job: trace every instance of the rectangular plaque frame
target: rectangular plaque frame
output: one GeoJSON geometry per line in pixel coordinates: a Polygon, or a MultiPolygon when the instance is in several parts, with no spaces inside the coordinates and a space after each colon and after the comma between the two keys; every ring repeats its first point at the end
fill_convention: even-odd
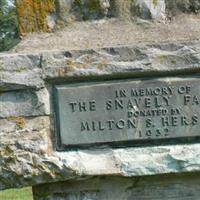
{"type": "Polygon", "coordinates": [[[165,78],[131,79],[95,82],[60,84],[54,86],[54,106],[56,117],[56,130],[57,150],[63,150],[68,148],[81,147],[87,147],[103,145],[119,146],[128,144],[130,145],[160,143],[160,141],[171,141],[175,142],[179,140],[186,139],[190,140],[194,138],[200,137],[200,79],[197,77],[169,77],[165,78]]]}

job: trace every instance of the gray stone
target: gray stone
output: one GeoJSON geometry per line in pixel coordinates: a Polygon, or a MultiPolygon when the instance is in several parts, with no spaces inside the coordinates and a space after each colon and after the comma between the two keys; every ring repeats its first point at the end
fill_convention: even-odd
{"type": "Polygon", "coordinates": [[[43,89],[38,91],[34,91],[28,90],[30,91],[15,91],[3,93],[0,93],[0,118],[3,118],[17,116],[40,116],[49,115],[50,113],[49,92],[45,89],[43,89]]]}
{"type": "MultiPolygon", "coordinates": [[[[165,22],[181,14],[195,14],[199,13],[200,7],[200,0],[122,0],[60,0],[55,0],[55,8],[49,9],[51,10],[46,12],[47,16],[43,21],[48,25],[48,29],[41,29],[41,31],[54,31],[65,27],[74,22],[99,20],[103,19],[112,18],[117,18],[118,21],[122,19],[131,22],[137,20],[141,20],[159,22],[165,22]]],[[[39,25],[32,30],[40,30],[39,25]]],[[[33,12],[37,17],[37,12],[33,8],[33,12]]],[[[22,18],[23,22],[23,15],[21,12],[22,18]]],[[[27,32],[31,32],[31,30],[27,30],[27,32]]],[[[29,23],[27,18],[27,25],[29,23]]],[[[26,18],[25,14],[24,18],[26,18]]]]}
{"type": "Polygon", "coordinates": [[[198,72],[200,64],[200,57],[199,53],[200,49],[198,42],[190,42],[186,43],[159,43],[128,46],[89,50],[64,51],[44,52],[39,55],[27,55],[15,54],[1,55],[0,87],[0,91],[4,91],[33,88],[38,89],[44,87],[44,82],[47,81],[59,79],[69,79],[73,77],[76,79],[83,79],[86,77],[92,77],[111,76],[118,77],[122,72],[124,76],[131,77],[140,74],[152,73],[175,72],[182,72],[185,70],[191,72],[198,72]]]}
{"type": "Polygon", "coordinates": [[[166,12],[165,1],[163,0],[137,0],[135,5],[134,5],[132,9],[132,13],[134,16],[138,16],[143,19],[150,19],[161,20],[165,20],[166,16],[166,12]]]}
{"type": "Polygon", "coordinates": [[[200,1],[198,0],[170,0],[166,1],[166,9],[168,17],[169,18],[170,18],[177,15],[181,13],[198,13],[200,10],[200,1]]]}
{"type": "Polygon", "coordinates": [[[41,185],[33,188],[33,193],[36,200],[134,200],[156,200],[183,200],[199,200],[200,191],[199,193],[200,186],[199,175],[200,174],[196,175],[174,175],[158,176],[150,177],[130,178],[108,177],[110,176],[104,177],[92,178],[88,180],[82,181],[72,181],[41,185]]]}
{"type": "MultiPolygon", "coordinates": [[[[132,18],[152,19],[160,21],[165,20],[166,16],[166,8],[164,0],[154,1],[156,0],[133,0],[135,1],[129,0],[124,1],[118,0],[79,0],[81,1],[73,0],[57,0],[57,13],[59,17],[59,20],[69,23],[75,21],[90,20],[94,20],[101,19],[107,17],[120,17],[120,18],[132,20],[132,18]]],[[[59,22],[58,25],[59,27],[59,22]]]]}
{"type": "Polygon", "coordinates": [[[94,49],[96,50],[103,47],[111,47],[135,45],[142,46],[148,43],[156,43],[161,44],[165,42],[169,44],[170,43],[174,43],[178,45],[178,43],[189,41],[199,40],[200,36],[200,31],[199,26],[200,20],[198,15],[188,15],[184,14],[186,15],[177,16],[177,19],[169,22],[163,23],[155,23],[151,21],[143,20],[137,20],[135,24],[125,20],[111,19],[104,19],[97,21],[83,22],[75,23],[59,31],[56,31],[54,34],[50,33],[36,33],[29,35],[22,40],[12,51],[15,52],[36,52],[36,53],[47,50],[48,51],[57,51],[55,50],[67,51],[84,49],[94,49]]]}
{"type": "Polygon", "coordinates": [[[49,29],[54,30],[56,26],[56,23],[57,17],[55,13],[49,13],[47,16],[47,22],[49,29]]]}
{"type": "Polygon", "coordinates": [[[101,148],[90,147],[86,150],[82,149],[73,149],[61,152],[56,150],[56,141],[53,110],[53,107],[50,108],[50,99],[52,104],[53,91],[50,86],[60,83],[87,79],[88,80],[98,79],[104,82],[105,79],[128,78],[134,78],[139,76],[150,77],[161,74],[166,75],[184,73],[188,74],[200,71],[200,48],[199,41],[192,42],[162,43],[147,43],[124,46],[84,50],[55,51],[41,52],[38,54],[33,54],[33,61],[30,54],[13,54],[1,55],[1,79],[1,84],[5,86],[1,91],[0,114],[1,117],[0,122],[0,189],[30,185],[35,185],[43,183],[69,180],[86,179],[92,176],[110,175],[112,176],[131,177],[171,173],[192,172],[200,171],[200,144],[184,144],[117,148],[112,148],[106,145],[101,148]],[[16,75],[21,62],[24,66],[23,75],[24,78],[19,80],[16,75]],[[3,73],[8,73],[14,79],[2,78],[3,73]]]}
{"type": "MultiPolygon", "coordinates": [[[[108,80],[118,82],[122,86],[125,79],[137,80],[137,84],[141,87],[140,81],[148,85],[152,84],[147,79],[156,80],[155,85],[162,86],[164,81],[169,85],[179,80],[196,80],[191,94],[199,96],[200,48],[199,9],[199,0],[88,0],[57,0],[56,11],[47,15],[47,23],[56,33],[34,33],[26,37],[12,52],[0,55],[0,190],[14,187],[33,186],[35,200],[45,200],[49,199],[60,200],[108,200],[157,199],[198,200],[200,195],[199,177],[200,167],[200,150],[199,137],[185,140],[173,140],[169,143],[148,141],[144,144],[119,143],[124,137],[118,137],[118,132],[112,132],[112,137],[107,139],[109,132],[104,132],[100,142],[112,142],[116,139],[116,148],[108,143],[97,145],[98,140],[94,136],[95,132],[79,137],[77,129],[72,125],[80,119],[79,115],[67,115],[65,104],[67,100],[71,100],[68,95],[75,100],[85,98],[86,92],[82,93],[79,86],[64,96],[61,108],[61,120],[56,123],[54,102],[55,92],[54,87],[63,84],[84,84],[92,88],[92,92],[88,89],[91,98],[95,97],[97,102],[107,96],[112,97],[109,91],[105,94],[87,83],[94,81],[100,82],[105,85],[108,80]],[[56,132],[60,125],[63,126],[62,135],[68,134],[62,141],[65,145],[71,143],[75,144],[89,140],[89,145],[64,148],[57,148],[59,138],[56,132]],[[57,28],[61,28],[67,24],[64,30],[56,31],[57,28]],[[166,78],[160,78],[161,82],[157,82],[159,75],[166,78]],[[71,24],[74,20],[78,23],[71,24]]],[[[199,123],[196,127],[192,126],[178,128],[170,126],[171,130],[175,130],[173,136],[199,136],[199,123]]],[[[199,106],[180,106],[184,115],[192,115],[197,113],[199,118],[199,106]]],[[[171,95],[173,105],[182,105],[180,95],[171,95]]],[[[81,119],[94,119],[104,115],[98,113],[95,117],[89,114],[84,115],[81,119]]],[[[117,114],[113,113],[114,117],[122,116],[121,111],[117,114]]],[[[145,123],[140,123],[135,129],[139,128],[145,123]]],[[[133,138],[129,131],[127,138],[133,138]]],[[[159,121],[155,120],[155,126],[159,121]]],[[[126,129],[123,134],[127,133],[126,129]]]]}
{"type": "Polygon", "coordinates": [[[68,77],[82,78],[91,76],[92,77],[107,75],[117,76],[122,73],[125,75],[130,76],[133,74],[157,72],[157,73],[168,72],[175,72],[187,70],[191,71],[198,71],[200,64],[200,53],[199,55],[200,48],[198,43],[177,43],[149,44],[135,45],[123,47],[118,47],[99,49],[95,50],[75,51],[60,52],[48,53],[43,54],[42,65],[44,75],[47,80],[60,78],[64,79],[68,77]]]}
{"type": "Polygon", "coordinates": [[[54,136],[53,139],[51,133],[52,125],[50,117],[32,117],[28,118],[22,117],[15,117],[7,119],[0,119],[0,125],[1,129],[0,134],[0,181],[0,189],[30,185],[35,185],[43,183],[68,180],[86,179],[92,176],[108,175],[126,177],[131,177],[161,174],[169,173],[194,172],[200,171],[200,144],[176,145],[171,145],[147,147],[131,147],[114,149],[107,147],[103,149],[73,150],[62,152],[56,152],[54,148],[54,136]]]}
{"type": "Polygon", "coordinates": [[[168,1],[162,0],[133,0],[135,1],[129,0],[124,1],[118,0],[89,0],[85,1],[83,0],[79,1],[73,0],[58,0],[57,5],[57,12],[59,16],[63,21],[70,22],[77,20],[79,21],[82,20],[100,19],[104,17],[120,17],[120,18],[132,20],[133,17],[147,20],[152,19],[159,21],[162,21],[173,16],[179,15],[181,13],[198,13],[200,9],[200,0],[166,0],[168,1]]]}
{"type": "Polygon", "coordinates": [[[40,64],[41,58],[40,60],[40,55],[36,54],[29,55],[17,54],[1,54],[0,57],[0,91],[3,90],[13,90],[31,88],[39,88],[44,87],[44,83],[42,79],[41,78],[41,71],[40,64]]]}
{"type": "MultiPolygon", "coordinates": [[[[0,137],[1,142],[0,145],[0,180],[0,190],[5,188],[18,187],[25,185],[29,185],[36,184],[40,183],[42,179],[48,182],[49,181],[54,179],[57,170],[61,170],[57,164],[62,162],[52,157],[52,162],[49,162],[48,157],[50,158],[48,155],[52,154],[52,144],[50,130],[50,122],[49,117],[38,117],[32,118],[16,117],[12,117],[12,118],[0,120],[0,128],[1,126],[0,137]]],[[[66,176],[70,176],[70,170],[68,170],[68,175],[65,171],[66,176]]]]}
{"type": "Polygon", "coordinates": [[[75,20],[73,14],[71,12],[73,1],[74,0],[58,0],[56,5],[57,9],[57,12],[60,19],[65,22],[70,22],[75,20]]]}
{"type": "Polygon", "coordinates": [[[198,110],[200,102],[199,89],[200,80],[196,78],[160,78],[158,79],[142,80],[112,81],[102,83],[72,84],[59,85],[55,87],[55,110],[57,114],[57,124],[59,143],[59,148],[66,148],[70,146],[93,145],[109,143],[115,145],[120,142],[130,142],[133,144],[140,142],[148,142],[161,139],[190,138],[200,136],[199,130],[200,128],[200,111],[198,110]]]}

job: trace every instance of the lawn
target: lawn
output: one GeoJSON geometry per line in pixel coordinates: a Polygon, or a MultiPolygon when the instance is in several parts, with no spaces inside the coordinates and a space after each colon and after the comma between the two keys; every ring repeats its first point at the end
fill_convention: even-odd
{"type": "Polygon", "coordinates": [[[32,194],[32,190],[29,186],[28,188],[18,189],[11,189],[3,191],[0,192],[0,200],[33,200],[32,194]]]}

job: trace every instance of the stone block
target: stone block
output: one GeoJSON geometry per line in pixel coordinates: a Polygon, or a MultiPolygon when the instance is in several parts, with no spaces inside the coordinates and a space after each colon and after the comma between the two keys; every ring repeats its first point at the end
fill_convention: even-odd
{"type": "Polygon", "coordinates": [[[9,90],[15,90],[32,88],[37,89],[44,87],[44,82],[41,78],[42,74],[42,70],[40,66],[41,58],[39,54],[26,55],[21,54],[15,55],[4,54],[0,55],[0,91],[9,90]]]}
{"type": "Polygon", "coordinates": [[[79,181],[63,182],[46,185],[37,186],[33,188],[33,193],[36,200],[134,200],[132,199],[141,200],[147,199],[150,200],[183,200],[199,200],[199,188],[199,175],[194,176],[196,175],[173,175],[159,176],[149,177],[131,178],[109,177],[100,177],[88,179],[89,180],[79,181]]]}
{"type": "Polygon", "coordinates": [[[173,71],[183,71],[188,69],[188,67],[190,71],[197,71],[200,65],[200,61],[199,48],[198,43],[170,43],[159,43],[155,44],[147,44],[118,47],[98,49],[94,49],[81,51],[69,51],[55,52],[47,53],[43,54],[42,64],[44,79],[51,80],[60,78],[64,79],[72,77],[79,79],[87,77],[108,76],[112,75],[117,77],[121,73],[131,76],[131,74],[137,74],[151,72],[151,71],[159,73],[173,71]]]}
{"type": "MultiPolygon", "coordinates": [[[[132,146],[113,148],[108,145],[98,148],[91,146],[86,149],[68,149],[65,151],[57,151],[54,119],[54,114],[55,110],[49,105],[53,103],[53,90],[51,89],[54,85],[62,83],[68,84],[72,81],[89,80],[89,81],[98,80],[104,83],[107,79],[123,79],[144,77],[149,79],[153,76],[164,75],[169,76],[174,73],[177,76],[184,73],[188,75],[199,72],[200,63],[199,52],[200,52],[199,41],[171,42],[163,42],[136,44],[94,49],[59,51],[45,51],[35,54],[1,54],[1,82],[3,86],[0,95],[0,170],[0,190],[13,187],[30,186],[50,182],[87,179],[93,176],[104,176],[137,177],[151,175],[172,173],[195,172],[200,171],[200,148],[198,143],[194,144],[173,144],[154,146],[150,145],[137,147],[132,146]],[[2,75],[7,73],[11,75],[9,79],[2,75]],[[17,76],[17,73],[22,74],[20,80],[17,76]]],[[[89,194],[86,197],[94,198],[95,193],[89,194]]]]}
{"type": "Polygon", "coordinates": [[[50,113],[49,92],[45,89],[41,89],[43,90],[35,91],[15,91],[4,93],[0,93],[0,118],[6,118],[18,116],[40,116],[49,115],[50,113]]]}

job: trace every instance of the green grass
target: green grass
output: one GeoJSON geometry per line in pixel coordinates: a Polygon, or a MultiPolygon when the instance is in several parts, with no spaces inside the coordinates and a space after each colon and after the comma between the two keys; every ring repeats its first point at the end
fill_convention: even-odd
{"type": "Polygon", "coordinates": [[[11,189],[3,191],[0,192],[0,200],[33,200],[32,194],[32,190],[29,186],[28,188],[18,189],[11,189]]]}

